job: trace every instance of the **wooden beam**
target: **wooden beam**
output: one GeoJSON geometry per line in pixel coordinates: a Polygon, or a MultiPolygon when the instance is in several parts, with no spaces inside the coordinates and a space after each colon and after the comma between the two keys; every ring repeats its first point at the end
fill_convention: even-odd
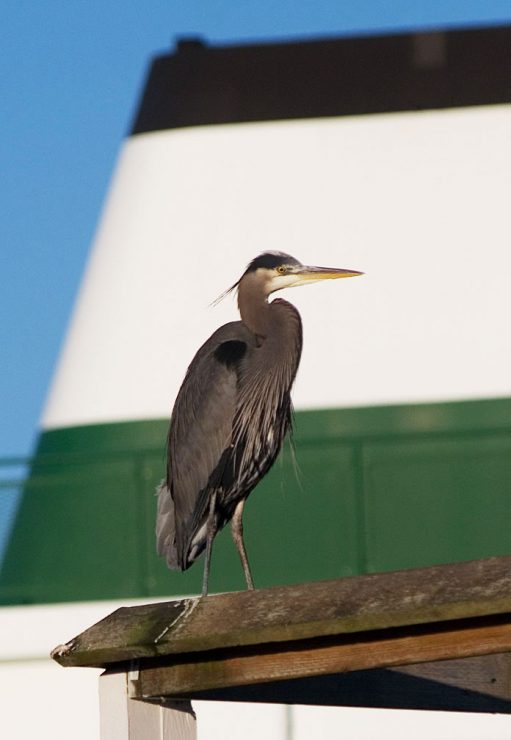
{"type": "Polygon", "coordinates": [[[171,656],[155,665],[143,661],[138,691],[141,697],[150,697],[155,695],[188,696],[202,690],[257,684],[269,681],[284,680],[370,669],[402,666],[422,662],[441,661],[454,657],[459,658],[511,651],[511,616],[467,620],[360,633],[355,636],[322,638],[254,647],[233,648],[179,656],[171,656]]]}
{"type": "MultiPolygon", "coordinates": [[[[240,655],[227,654],[223,670],[226,677],[242,668],[248,675],[261,673],[261,680],[268,680],[279,670],[286,678],[290,656],[310,676],[314,664],[319,672],[340,671],[503,652],[509,649],[509,628],[506,620],[466,622],[471,619],[511,613],[511,556],[463,563],[260,590],[216,595],[120,609],[52,653],[52,657],[63,666],[106,666],[135,659],[157,659],[176,655],[182,680],[191,681],[185,667],[193,663],[189,654],[234,648],[240,655]],[[249,655],[251,646],[257,646],[255,652],[267,653],[254,662],[249,655]],[[406,628],[405,632],[378,634],[395,628],[406,628]],[[325,644],[309,642],[325,638],[325,644]]],[[[202,654],[193,665],[217,665],[215,658],[207,659],[202,654]]]]}
{"type": "Polygon", "coordinates": [[[170,700],[197,698],[314,703],[359,706],[421,708],[511,713],[511,556],[463,563],[250,592],[226,594],[120,609],[52,653],[61,665],[109,666],[118,671],[130,671],[131,696],[139,700],[166,704],[170,700]]]}
{"type": "Polygon", "coordinates": [[[392,708],[449,711],[511,713],[510,668],[510,654],[423,664],[395,669],[376,669],[318,676],[282,681],[215,689],[191,694],[191,698],[222,701],[265,702],[337,706],[392,708]]]}
{"type": "Polygon", "coordinates": [[[462,688],[465,692],[482,696],[495,698],[511,703],[511,653],[501,653],[475,657],[409,665],[390,670],[397,674],[416,677],[439,685],[439,689],[445,692],[448,687],[462,688]]]}

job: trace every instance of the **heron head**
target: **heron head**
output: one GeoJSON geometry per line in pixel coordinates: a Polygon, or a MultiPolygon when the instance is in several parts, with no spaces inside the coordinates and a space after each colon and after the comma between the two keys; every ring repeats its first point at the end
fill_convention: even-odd
{"type": "Polygon", "coordinates": [[[337,268],[333,268],[304,265],[291,255],[277,251],[269,251],[261,254],[250,262],[240,279],[217,298],[213,303],[214,306],[234,290],[241,290],[242,286],[247,290],[263,293],[266,297],[274,292],[285,288],[298,286],[322,280],[352,277],[365,274],[359,271],[337,268]]]}
{"type": "Polygon", "coordinates": [[[247,277],[251,277],[260,284],[266,295],[285,288],[298,286],[327,279],[336,279],[356,276],[364,274],[358,271],[345,269],[303,265],[295,258],[283,252],[265,252],[254,259],[248,266],[240,281],[247,277]]]}

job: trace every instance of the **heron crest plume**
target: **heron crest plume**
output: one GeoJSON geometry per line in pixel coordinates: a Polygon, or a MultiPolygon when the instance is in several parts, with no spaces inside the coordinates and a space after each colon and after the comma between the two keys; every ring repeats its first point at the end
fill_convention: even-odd
{"type": "Polygon", "coordinates": [[[210,305],[216,306],[226,297],[239,287],[239,285],[244,276],[251,272],[255,272],[259,269],[273,270],[284,264],[290,265],[293,264],[298,265],[302,264],[297,259],[286,253],[279,251],[265,251],[256,257],[248,264],[246,269],[242,276],[237,281],[218,296],[210,305]]]}

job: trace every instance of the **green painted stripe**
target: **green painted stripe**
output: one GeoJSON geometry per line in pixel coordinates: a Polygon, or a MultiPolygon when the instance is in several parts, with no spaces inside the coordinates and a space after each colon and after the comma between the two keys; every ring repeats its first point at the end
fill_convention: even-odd
{"type": "MultiPolygon", "coordinates": [[[[457,403],[298,412],[296,419],[296,454],[300,471],[298,477],[288,448],[249,500],[244,521],[247,545],[258,587],[492,556],[511,554],[511,398],[457,403]]],[[[166,419],[50,430],[42,433],[0,573],[0,601],[4,604],[162,596],[199,592],[202,574],[202,561],[185,573],[170,572],[154,552],[155,487],[164,474],[166,419]]],[[[227,529],[215,541],[211,582],[212,591],[244,588],[241,568],[227,529]]]]}
{"type": "Polygon", "coordinates": [[[426,434],[459,433],[474,431],[505,429],[509,428],[511,416],[511,398],[500,398],[453,402],[361,407],[312,411],[304,411],[297,413],[297,428],[301,436],[319,438],[359,438],[363,439],[379,436],[426,434]]]}
{"type": "MultiPolygon", "coordinates": [[[[434,433],[508,429],[511,417],[511,398],[499,398],[465,401],[315,410],[311,411],[300,411],[296,413],[296,433],[302,438],[312,437],[317,439],[401,435],[420,433],[434,433]]],[[[39,438],[36,455],[108,453],[113,452],[126,453],[162,450],[164,455],[168,423],[167,419],[85,425],[43,431],[39,438]]]]}
{"type": "Polygon", "coordinates": [[[43,431],[39,438],[36,452],[36,456],[87,454],[99,453],[103,454],[139,452],[161,450],[164,455],[168,425],[168,420],[146,420],[142,421],[95,424],[61,428],[43,431]]]}

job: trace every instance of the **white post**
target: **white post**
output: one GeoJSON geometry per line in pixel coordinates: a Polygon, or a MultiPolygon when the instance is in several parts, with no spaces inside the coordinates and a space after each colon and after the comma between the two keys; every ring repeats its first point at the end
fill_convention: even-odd
{"type": "Polygon", "coordinates": [[[197,740],[195,715],[189,701],[177,701],[160,705],[131,698],[130,693],[131,673],[105,673],[100,676],[99,690],[100,700],[100,740],[197,740]]]}

